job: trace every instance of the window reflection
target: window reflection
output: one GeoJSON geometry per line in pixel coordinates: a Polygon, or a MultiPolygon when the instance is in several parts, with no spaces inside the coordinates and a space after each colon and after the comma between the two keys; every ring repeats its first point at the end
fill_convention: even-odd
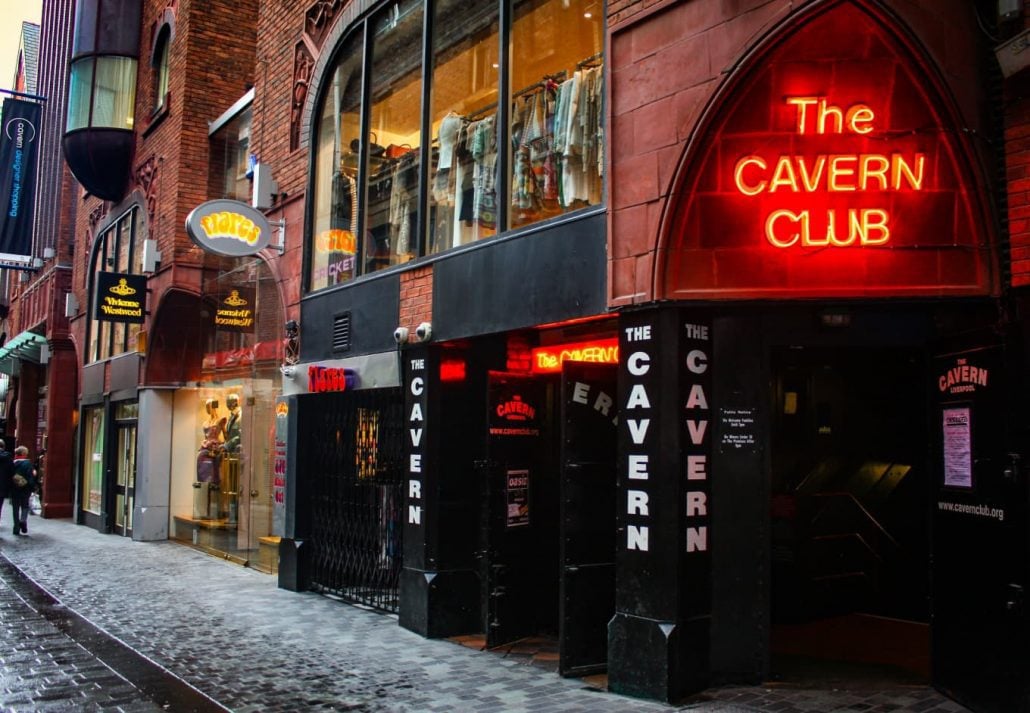
{"type": "Polygon", "coordinates": [[[316,290],[342,283],[356,276],[358,221],[358,169],[360,138],[362,70],[361,58],[362,34],[354,33],[340,51],[341,60],[331,75],[318,126],[318,140],[315,159],[315,213],[313,219],[313,244],[310,253],[310,290],[316,290]]]}
{"type": "Polygon", "coordinates": [[[602,17],[596,0],[526,0],[516,3],[512,35],[511,210],[511,227],[517,227],[601,202],[602,142],[602,17]]]}
{"type": "Polygon", "coordinates": [[[371,75],[371,100],[365,176],[367,180],[364,259],[366,272],[409,261],[417,254],[417,220],[421,107],[421,42],[423,22],[421,0],[407,0],[390,5],[374,23],[371,75]]]}
{"type": "Polygon", "coordinates": [[[495,234],[497,227],[496,167],[497,162],[498,32],[498,7],[496,3],[480,3],[473,14],[462,0],[446,0],[435,5],[434,27],[443,28],[434,38],[433,96],[431,116],[434,137],[429,192],[429,252],[438,252],[495,234]]]}

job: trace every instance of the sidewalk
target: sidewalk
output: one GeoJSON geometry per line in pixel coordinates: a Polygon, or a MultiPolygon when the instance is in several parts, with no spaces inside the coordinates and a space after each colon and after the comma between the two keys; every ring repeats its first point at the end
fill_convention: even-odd
{"type": "MultiPolygon", "coordinates": [[[[29,537],[0,536],[0,554],[70,610],[226,708],[237,712],[314,710],[321,711],[670,711],[675,710],[821,712],[844,710],[960,713],[966,709],[921,686],[888,691],[851,691],[750,687],[714,689],[697,701],[678,708],[611,694],[492,652],[480,652],[446,641],[427,640],[399,627],[395,617],[372,612],[311,593],[295,593],[276,588],[276,579],[171,543],[138,543],[59,520],[29,519],[29,537]]],[[[0,617],[13,616],[8,609],[1,609],[0,617]]]]}

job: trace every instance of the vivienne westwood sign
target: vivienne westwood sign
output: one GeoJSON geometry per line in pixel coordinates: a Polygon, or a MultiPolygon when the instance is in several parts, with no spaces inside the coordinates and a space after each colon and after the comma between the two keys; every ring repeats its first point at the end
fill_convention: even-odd
{"type": "Polygon", "coordinates": [[[206,202],[196,207],[186,218],[186,230],[190,238],[203,249],[223,256],[236,257],[253,255],[268,246],[272,231],[266,217],[259,211],[242,202],[224,199],[219,199],[206,202]]]}

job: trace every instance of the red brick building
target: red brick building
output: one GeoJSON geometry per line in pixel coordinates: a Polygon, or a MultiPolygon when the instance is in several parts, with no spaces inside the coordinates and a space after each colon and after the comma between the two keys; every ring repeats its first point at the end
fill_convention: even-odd
{"type": "Polygon", "coordinates": [[[871,0],[768,2],[554,0],[239,2],[92,0],[81,5],[139,15],[139,38],[115,34],[73,48],[65,156],[88,192],[77,197],[71,334],[80,358],[76,515],[81,522],[144,540],[172,538],[278,574],[281,587],[321,591],[399,614],[399,624],[427,636],[482,635],[488,647],[539,634],[558,639],[562,675],[607,671],[612,690],[671,701],[721,681],[812,680],[822,665],[932,684],[980,711],[1025,708],[1027,540],[1024,281],[1024,9],[1003,3],[871,0]]]}

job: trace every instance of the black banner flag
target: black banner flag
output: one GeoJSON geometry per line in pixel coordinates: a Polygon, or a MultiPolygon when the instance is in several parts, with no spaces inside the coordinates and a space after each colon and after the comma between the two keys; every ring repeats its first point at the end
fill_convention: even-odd
{"type": "Polygon", "coordinates": [[[34,204],[39,145],[41,138],[41,104],[10,98],[6,98],[3,103],[3,115],[0,124],[0,206],[3,212],[0,216],[0,262],[30,263],[34,204]]]}

